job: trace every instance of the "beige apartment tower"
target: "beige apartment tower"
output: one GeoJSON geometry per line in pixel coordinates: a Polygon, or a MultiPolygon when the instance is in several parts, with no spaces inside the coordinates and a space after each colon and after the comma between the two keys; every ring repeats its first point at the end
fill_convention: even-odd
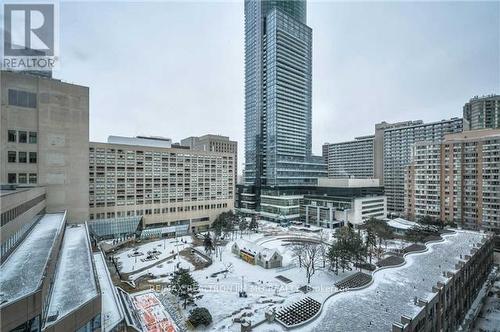
{"type": "Polygon", "coordinates": [[[444,222],[453,222],[471,229],[482,229],[500,234],[500,129],[486,129],[446,135],[442,142],[423,142],[416,145],[414,151],[413,161],[410,166],[406,168],[405,212],[409,217],[418,219],[428,215],[444,222]]]}
{"type": "Polygon", "coordinates": [[[66,83],[56,79],[30,74],[1,71],[1,87],[0,156],[0,183],[21,186],[46,186],[46,203],[48,212],[68,210],[68,222],[82,222],[88,218],[88,155],[89,133],[89,91],[87,87],[66,83]]]}

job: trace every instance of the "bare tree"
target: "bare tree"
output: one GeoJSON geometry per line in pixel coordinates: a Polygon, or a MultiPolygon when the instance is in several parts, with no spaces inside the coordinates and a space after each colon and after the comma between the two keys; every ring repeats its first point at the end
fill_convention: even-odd
{"type": "Polygon", "coordinates": [[[303,242],[295,245],[292,250],[294,255],[298,259],[299,263],[299,267],[304,267],[306,272],[307,283],[310,284],[311,277],[315,274],[317,265],[319,263],[321,256],[321,246],[319,243],[303,242]]]}
{"type": "Polygon", "coordinates": [[[320,244],[319,242],[320,250],[320,255],[322,262],[322,267],[325,269],[328,258],[328,246],[326,242],[326,236],[322,231],[320,234],[320,244]]]}

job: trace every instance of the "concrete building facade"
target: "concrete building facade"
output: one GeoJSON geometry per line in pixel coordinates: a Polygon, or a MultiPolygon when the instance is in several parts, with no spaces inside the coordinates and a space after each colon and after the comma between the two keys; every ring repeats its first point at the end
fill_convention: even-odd
{"type": "Polygon", "coordinates": [[[329,178],[374,178],[374,135],[367,136],[357,137],[352,141],[329,144],[327,143],[323,145],[323,157],[327,163],[328,175],[329,178]]]}
{"type": "Polygon", "coordinates": [[[412,150],[415,143],[426,141],[441,141],[446,134],[461,132],[463,127],[463,120],[460,118],[452,118],[452,119],[429,123],[424,123],[420,120],[390,124],[384,122],[376,125],[375,142],[374,141],[375,161],[374,165],[375,171],[375,177],[381,180],[384,186],[387,199],[388,211],[393,213],[400,214],[404,214],[404,193],[405,167],[411,163],[412,159],[412,150]]]}
{"type": "Polygon", "coordinates": [[[500,130],[496,129],[466,131],[462,133],[446,135],[443,142],[422,142],[416,145],[414,159],[411,166],[407,168],[407,182],[405,195],[406,199],[405,212],[409,217],[417,219],[429,215],[444,222],[455,222],[471,229],[483,229],[500,235],[500,130]]]}
{"type": "Polygon", "coordinates": [[[89,91],[87,87],[66,83],[56,79],[23,73],[1,71],[0,160],[0,184],[15,184],[21,186],[46,186],[46,202],[48,212],[68,209],[68,222],[82,222],[88,218],[88,161],[89,127],[89,91]]]}
{"type": "Polygon", "coordinates": [[[205,230],[221,212],[233,209],[235,184],[235,154],[229,153],[150,146],[143,142],[139,145],[116,144],[91,142],[89,152],[89,193],[90,219],[99,219],[143,216],[144,229],[184,225],[187,230],[205,230]]]}
{"type": "Polygon", "coordinates": [[[438,219],[440,218],[441,194],[441,169],[442,165],[441,150],[441,142],[417,142],[413,148],[413,161],[410,165],[406,166],[405,175],[405,215],[410,218],[415,219],[419,219],[425,215],[438,219]]]}
{"type": "MultiPolygon", "coordinates": [[[[387,216],[387,206],[383,188],[379,185],[379,181],[374,179],[339,179],[319,178],[317,186],[282,187],[278,188],[267,187],[262,190],[260,211],[256,212],[259,218],[270,221],[282,223],[287,223],[298,221],[333,229],[340,221],[355,224],[360,224],[371,217],[382,219],[387,216]]],[[[252,195],[249,193],[241,193],[244,200],[245,195],[252,195]]]]}
{"type": "Polygon", "coordinates": [[[489,95],[488,96],[476,97],[472,98],[465,104],[463,108],[464,126],[464,130],[468,130],[485,129],[489,128],[491,129],[500,128],[500,95],[489,95]]]}
{"type": "MultiPolygon", "coordinates": [[[[30,203],[32,195],[41,195],[40,188],[29,190],[22,190],[10,194],[19,198],[16,208],[23,212],[16,218],[27,220],[30,227],[15,244],[14,249],[2,253],[2,262],[0,269],[0,331],[101,331],[101,293],[93,265],[89,235],[85,224],[73,224],[66,227],[67,211],[44,214],[42,209],[39,215],[33,216],[32,209],[25,210],[23,206],[30,203]]],[[[2,226],[1,232],[12,223],[17,226],[14,219],[2,226]]],[[[5,211],[2,206],[0,210],[2,215],[13,207],[5,211]]],[[[44,200],[39,205],[44,206],[44,200]]]]}
{"type": "Polygon", "coordinates": [[[46,206],[46,191],[44,187],[34,187],[30,188],[21,188],[1,189],[0,194],[1,218],[0,238],[1,250],[1,261],[3,261],[17,246],[24,238],[29,231],[45,212],[46,206]]]}
{"type": "Polygon", "coordinates": [[[180,145],[183,146],[187,146],[195,150],[207,151],[214,152],[231,153],[235,155],[235,168],[234,172],[235,178],[235,184],[237,183],[238,169],[237,170],[238,158],[238,143],[229,139],[229,137],[219,135],[207,134],[199,137],[193,136],[181,140],[180,145]]]}
{"type": "Polygon", "coordinates": [[[357,226],[362,224],[367,220],[374,218],[382,220],[387,216],[387,199],[384,195],[378,179],[320,179],[319,182],[320,189],[314,193],[305,194],[301,200],[300,213],[300,220],[306,223],[327,228],[335,228],[348,223],[357,226]]]}

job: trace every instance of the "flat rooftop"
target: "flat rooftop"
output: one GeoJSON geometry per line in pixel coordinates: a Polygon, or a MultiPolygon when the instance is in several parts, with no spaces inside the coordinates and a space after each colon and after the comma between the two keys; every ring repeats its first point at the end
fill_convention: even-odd
{"type": "Polygon", "coordinates": [[[156,137],[137,136],[137,137],[114,136],[110,135],[112,136],[108,136],[107,143],[113,144],[135,145],[148,147],[171,148],[172,146],[172,141],[170,138],[156,137]]]}
{"type": "Polygon", "coordinates": [[[1,188],[0,189],[0,197],[25,191],[32,189],[34,187],[21,187],[15,186],[7,187],[9,186],[5,186],[1,188]]]}
{"type": "Polygon", "coordinates": [[[101,318],[105,324],[103,324],[103,332],[109,331],[124,319],[124,315],[121,307],[119,303],[119,299],[109,273],[104,256],[101,252],[100,252],[93,255],[101,292],[102,300],[101,318]]]}
{"type": "Polygon", "coordinates": [[[379,187],[380,183],[379,179],[343,178],[333,179],[335,178],[318,178],[318,187],[328,187],[351,188],[375,187],[379,187]]]}
{"type": "Polygon", "coordinates": [[[419,227],[420,226],[418,223],[414,222],[401,218],[396,218],[394,219],[385,219],[385,220],[390,227],[395,228],[402,230],[407,230],[415,227],[419,227]]]}
{"type": "Polygon", "coordinates": [[[6,302],[12,302],[35,292],[40,285],[48,260],[50,254],[56,238],[61,231],[65,222],[66,214],[64,213],[45,214],[33,228],[27,236],[17,248],[0,267],[0,306],[6,302]]]}
{"type": "Polygon", "coordinates": [[[88,235],[85,225],[81,224],[79,225],[71,225],[66,228],[60,254],[48,311],[47,325],[50,325],[62,318],[93,298],[97,296],[97,287],[91,257],[91,253],[88,235]]]}
{"type": "Polygon", "coordinates": [[[461,257],[468,255],[476,243],[480,243],[485,234],[477,232],[458,230],[454,233],[443,235],[444,241],[427,245],[428,249],[425,253],[410,254],[406,256],[406,264],[400,267],[380,270],[374,274],[374,282],[368,287],[362,290],[345,292],[332,296],[326,303],[321,315],[308,326],[318,331],[391,331],[393,322],[400,323],[402,314],[413,318],[423,309],[414,303],[415,299],[430,300],[434,295],[431,288],[439,282],[445,283],[450,279],[443,276],[443,272],[450,271],[455,271],[455,265],[461,257]]]}

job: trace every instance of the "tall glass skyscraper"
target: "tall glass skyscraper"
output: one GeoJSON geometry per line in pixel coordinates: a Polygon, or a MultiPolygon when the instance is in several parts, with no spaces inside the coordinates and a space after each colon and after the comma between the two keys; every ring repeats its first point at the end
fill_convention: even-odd
{"type": "Polygon", "coordinates": [[[313,157],[311,153],[311,102],[312,88],[311,84],[312,62],[312,29],[306,25],[306,0],[291,1],[255,0],[245,0],[245,184],[258,186],[290,186],[315,185],[317,177],[327,177],[325,164],[321,157],[313,157]]]}

